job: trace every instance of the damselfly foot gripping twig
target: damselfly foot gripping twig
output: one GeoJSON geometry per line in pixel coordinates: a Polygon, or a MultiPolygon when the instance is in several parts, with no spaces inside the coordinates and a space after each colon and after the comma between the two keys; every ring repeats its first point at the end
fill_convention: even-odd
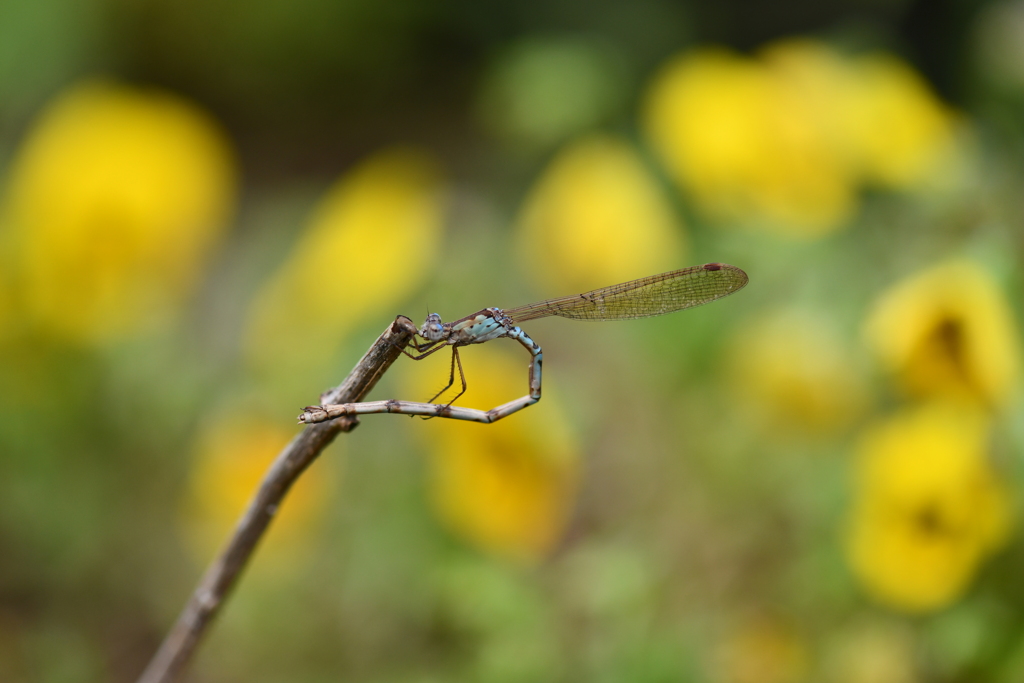
{"type": "Polygon", "coordinates": [[[444,347],[452,346],[452,366],[449,384],[431,400],[435,399],[454,384],[455,368],[459,369],[463,389],[446,405],[392,400],[343,404],[330,404],[307,407],[298,419],[300,423],[316,423],[347,415],[387,413],[441,417],[486,423],[491,423],[538,402],[541,396],[542,349],[516,323],[552,316],[583,320],[622,320],[661,315],[711,302],[741,289],[748,281],[746,273],[737,267],[719,263],[709,263],[636,280],[580,294],[540,302],[511,309],[488,308],[450,323],[443,323],[438,313],[431,313],[417,333],[423,343],[411,342],[401,352],[415,360],[422,360],[444,347]],[[487,411],[456,407],[451,404],[467,390],[458,348],[502,337],[518,341],[531,355],[529,370],[529,393],[525,396],[487,411]]]}

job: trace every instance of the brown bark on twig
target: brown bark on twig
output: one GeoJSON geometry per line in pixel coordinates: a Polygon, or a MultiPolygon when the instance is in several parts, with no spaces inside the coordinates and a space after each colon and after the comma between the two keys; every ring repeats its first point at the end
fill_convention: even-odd
{"type": "MultiPolygon", "coordinates": [[[[351,431],[359,422],[355,417],[344,417],[324,423],[310,425],[293,439],[275,459],[225,547],[208,568],[173,627],[139,679],[137,683],[168,683],[174,680],[187,663],[265,532],[287,492],[298,477],[333,440],[338,433],[351,431]]],[[[322,396],[320,403],[348,403],[361,401],[399,355],[416,328],[408,318],[400,315],[373,344],[342,384],[322,396]]]]}

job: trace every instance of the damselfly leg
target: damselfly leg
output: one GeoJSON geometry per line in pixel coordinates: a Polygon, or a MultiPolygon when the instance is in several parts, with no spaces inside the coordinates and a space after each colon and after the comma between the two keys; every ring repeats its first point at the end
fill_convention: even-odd
{"type": "Polygon", "coordinates": [[[467,384],[460,357],[457,346],[452,346],[452,361],[449,382],[445,387],[427,401],[428,403],[432,403],[454,385],[455,370],[457,364],[459,372],[462,387],[459,393],[444,405],[450,406],[467,391],[467,384]]]}
{"type": "MultiPolygon", "coordinates": [[[[468,387],[457,346],[452,346],[452,360],[448,384],[427,401],[432,403],[454,385],[455,369],[457,365],[461,383],[461,391],[444,405],[449,406],[466,392],[468,387]]],[[[427,340],[420,344],[411,339],[407,345],[413,347],[419,355],[409,352],[407,348],[399,347],[392,342],[403,354],[414,360],[421,360],[447,346],[442,340],[433,341],[427,340]]]]}

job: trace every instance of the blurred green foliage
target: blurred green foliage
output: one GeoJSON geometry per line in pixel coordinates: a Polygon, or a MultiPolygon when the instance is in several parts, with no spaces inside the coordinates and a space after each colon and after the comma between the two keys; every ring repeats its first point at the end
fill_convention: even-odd
{"type": "MultiPolygon", "coordinates": [[[[736,296],[692,312],[618,325],[541,319],[527,330],[546,350],[544,401],[492,427],[370,415],[304,475],[192,666],[191,680],[513,681],[1010,683],[1024,678],[1024,554],[1019,511],[1024,470],[1024,405],[1021,380],[1024,142],[1024,2],[792,2],[418,2],[16,0],[0,3],[0,681],[130,681],[142,670],[271,459],[294,432],[293,414],[342,377],[394,315],[458,317],[487,306],[512,306],[695,263],[726,260],[747,269],[752,283],[736,296]]],[[[459,403],[484,409],[525,393],[525,354],[503,341],[464,352],[471,390],[459,403]]],[[[422,401],[447,380],[447,359],[397,364],[373,395],[422,401]]]]}

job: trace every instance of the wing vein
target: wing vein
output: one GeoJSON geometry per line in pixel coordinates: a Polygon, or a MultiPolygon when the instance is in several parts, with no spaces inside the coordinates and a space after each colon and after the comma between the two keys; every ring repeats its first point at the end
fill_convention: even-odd
{"type": "Polygon", "coordinates": [[[573,319],[601,321],[631,319],[660,315],[701,305],[731,294],[745,286],[748,280],[746,273],[737,267],[725,264],[705,264],[651,276],[594,290],[586,293],[556,298],[505,310],[504,314],[515,323],[551,316],[556,316],[573,319]]]}

